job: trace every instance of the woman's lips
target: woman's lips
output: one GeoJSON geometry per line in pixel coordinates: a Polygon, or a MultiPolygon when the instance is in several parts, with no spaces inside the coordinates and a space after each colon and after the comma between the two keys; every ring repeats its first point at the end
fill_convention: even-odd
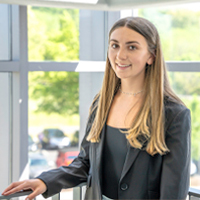
{"type": "Polygon", "coordinates": [[[131,64],[126,64],[128,65],[124,64],[117,64],[116,62],[117,67],[121,69],[125,69],[131,66],[131,64]]]}

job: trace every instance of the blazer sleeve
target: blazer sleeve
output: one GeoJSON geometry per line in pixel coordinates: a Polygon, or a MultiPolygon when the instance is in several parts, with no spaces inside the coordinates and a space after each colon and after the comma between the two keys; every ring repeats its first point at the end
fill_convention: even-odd
{"type": "Polygon", "coordinates": [[[191,144],[190,146],[191,128],[191,122],[190,111],[185,107],[175,115],[173,119],[169,125],[166,131],[166,144],[170,151],[170,152],[163,156],[163,164],[161,176],[161,185],[160,192],[161,190],[160,199],[169,199],[186,199],[189,187],[190,175],[190,152],[191,144]]]}
{"type": "Polygon", "coordinates": [[[87,141],[86,138],[89,132],[94,118],[95,112],[96,111],[94,111],[89,118],[86,128],[86,133],[81,144],[81,149],[79,155],[73,161],[69,166],[63,166],[56,169],[44,172],[36,178],[40,179],[41,180],[45,183],[47,187],[47,191],[46,192],[42,194],[44,198],[47,198],[54,195],[54,194],[59,193],[62,189],[67,188],[71,188],[76,186],[82,183],[87,181],[89,168],[90,168],[89,151],[90,146],[90,142],[87,141]]]}

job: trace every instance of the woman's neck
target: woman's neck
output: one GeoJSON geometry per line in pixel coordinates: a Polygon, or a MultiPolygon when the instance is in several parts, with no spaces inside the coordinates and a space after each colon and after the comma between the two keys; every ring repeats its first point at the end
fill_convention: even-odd
{"type": "Polygon", "coordinates": [[[122,91],[126,93],[136,93],[141,91],[144,90],[144,82],[140,81],[135,81],[125,80],[121,80],[121,84],[120,88],[121,90],[122,91]]]}

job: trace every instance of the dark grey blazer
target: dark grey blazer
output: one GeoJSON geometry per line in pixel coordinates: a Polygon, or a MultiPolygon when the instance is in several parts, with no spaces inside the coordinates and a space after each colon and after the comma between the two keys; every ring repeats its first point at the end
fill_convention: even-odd
{"type": "MultiPolygon", "coordinates": [[[[129,147],[123,170],[121,176],[118,187],[118,193],[119,199],[177,199],[185,199],[189,188],[190,168],[190,134],[191,130],[190,123],[190,111],[182,105],[173,102],[168,99],[165,102],[165,113],[166,121],[165,125],[166,143],[171,152],[163,156],[157,154],[153,156],[149,155],[145,150],[141,150],[129,147]]],[[[43,195],[44,197],[48,197],[60,192],[61,189],[74,187],[83,182],[87,182],[87,188],[85,198],[87,200],[100,200],[102,195],[101,190],[101,172],[103,141],[105,133],[105,125],[101,134],[101,139],[99,143],[91,143],[85,140],[90,130],[96,111],[96,109],[89,118],[86,130],[86,134],[82,142],[80,153],[70,166],[64,166],[41,174],[38,178],[44,181],[48,189],[43,195]]]]}

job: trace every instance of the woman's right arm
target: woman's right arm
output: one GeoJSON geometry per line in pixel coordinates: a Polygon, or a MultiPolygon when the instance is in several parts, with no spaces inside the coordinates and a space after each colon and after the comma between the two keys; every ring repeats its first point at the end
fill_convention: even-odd
{"type": "Polygon", "coordinates": [[[33,180],[28,180],[16,182],[14,182],[8,187],[3,191],[2,195],[9,195],[18,192],[22,190],[26,190],[31,189],[33,192],[28,196],[27,196],[26,200],[30,200],[34,199],[37,195],[44,193],[47,189],[47,188],[44,182],[39,179],[31,179],[33,180]]]}
{"type": "MultiPolygon", "coordinates": [[[[39,176],[35,179],[22,181],[13,183],[5,189],[2,195],[9,195],[20,191],[30,189],[34,191],[26,198],[30,200],[36,197],[37,195],[42,194],[46,198],[60,192],[62,188],[69,188],[74,187],[78,185],[83,182],[86,182],[87,180],[89,168],[90,168],[89,153],[90,141],[89,143],[86,139],[88,134],[89,134],[96,112],[96,108],[95,108],[89,118],[87,124],[86,129],[86,133],[81,144],[81,149],[79,154],[69,166],[63,166],[59,168],[44,172],[39,176]]],[[[93,105],[94,107],[94,103],[93,101],[93,105]]]]}
{"type": "Polygon", "coordinates": [[[81,150],[78,156],[73,161],[69,166],[63,166],[59,168],[51,170],[44,172],[40,175],[34,179],[27,180],[16,182],[14,182],[10,185],[3,191],[2,195],[8,195],[13,194],[22,190],[26,190],[31,189],[33,192],[28,196],[27,196],[26,200],[31,200],[35,198],[37,196],[41,194],[46,198],[60,192],[63,188],[69,188],[74,187],[78,185],[83,182],[87,182],[88,173],[90,165],[89,160],[89,149],[90,143],[86,140],[87,134],[86,134],[82,142],[81,146],[81,150]]]}
{"type": "Polygon", "coordinates": [[[85,136],[82,142],[81,146],[81,150],[78,156],[73,161],[69,166],[63,166],[43,173],[36,178],[42,180],[45,184],[47,188],[47,189],[43,194],[44,197],[47,198],[54,195],[54,194],[58,193],[64,188],[71,188],[76,186],[82,183],[87,181],[88,173],[90,167],[89,156],[89,152],[90,142],[86,141],[86,136],[85,136]]]}
{"type": "MultiPolygon", "coordinates": [[[[46,184],[47,188],[47,189],[43,194],[44,197],[47,198],[54,195],[54,194],[58,193],[64,188],[71,188],[76,186],[84,182],[87,182],[88,174],[90,166],[89,151],[90,147],[90,143],[86,139],[89,133],[95,117],[96,113],[96,106],[95,108],[90,115],[87,124],[86,129],[86,133],[82,141],[79,155],[73,161],[69,166],[63,166],[59,168],[51,170],[52,171],[43,172],[40,176],[36,177],[41,180],[46,184]]],[[[95,102],[93,102],[93,107],[95,104],[95,102]]]]}

